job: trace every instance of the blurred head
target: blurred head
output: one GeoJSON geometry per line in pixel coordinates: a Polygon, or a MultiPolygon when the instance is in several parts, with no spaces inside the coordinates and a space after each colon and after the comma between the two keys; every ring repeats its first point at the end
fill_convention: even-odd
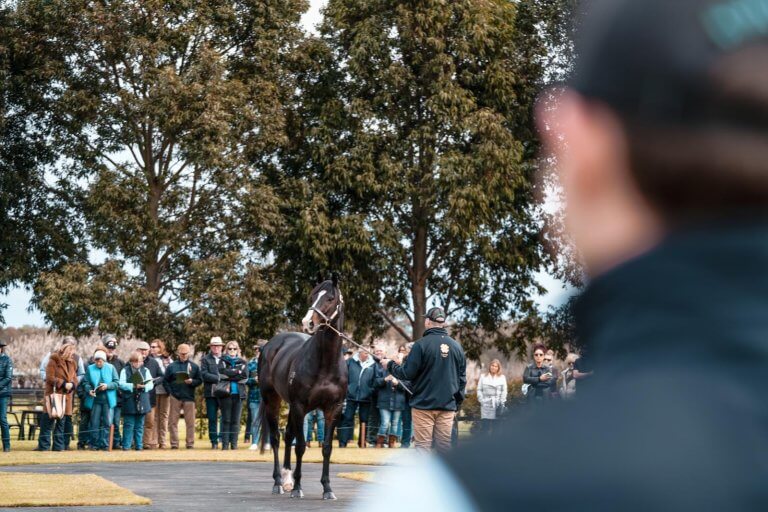
{"type": "Polygon", "coordinates": [[[167,357],[168,355],[165,343],[159,339],[155,339],[150,342],[150,354],[154,357],[167,357]]]}
{"type": "Polygon", "coordinates": [[[385,353],[384,346],[380,344],[376,344],[373,349],[373,353],[376,357],[380,359],[384,357],[385,353]]]}
{"type": "Polygon", "coordinates": [[[137,344],[137,348],[136,351],[140,353],[142,355],[143,359],[145,359],[149,356],[150,352],[150,347],[149,343],[145,342],[142,341],[137,344]]]}
{"type": "Polygon", "coordinates": [[[501,374],[501,363],[499,359],[494,359],[490,362],[489,367],[489,374],[493,376],[496,376],[501,374]]]}
{"type": "Polygon", "coordinates": [[[191,346],[183,343],[177,346],[177,354],[181,362],[187,362],[190,357],[192,353],[191,346]]]}
{"type": "Polygon", "coordinates": [[[226,343],[225,351],[227,356],[234,357],[240,357],[240,349],[239,345],[237,341],[230,341],[226,343]]]}
{"type": "Polygon", "coordinates": [[[566,357],[565,362],[566,365],[571,366],[575,363],[578,358],[578,354],[573,353],[569,353],[566,357]]]}
{"type": "Polygon", "coordinates": [[[138,350],[132,352],[129,358],[129,362],[134,369],[140,368],[143,364],[145,356],[142,351],[138,350]]]}
{"type": "Polygon", "coordinates": [[[365,362],[368,358],[369,355],[367,351],[363,350],[359,350],[358,353],[358,357],[361,362],[365,362]]]}
{"type": "Polygon", "coordinates": [[[764,214],[768,209],[768,78],[768,38],[753,25],[736,22],[718,10],[724,3],[705,0],[594,0],[589,3],[576,46],[577,59],[574,76],[566,88],[552,93],[539,106],[537,118],[546,149],[555,156],[565,199],[567,229],[590,274],[597,275],[653,247],[666,234],[682,226],[737,216],[764,214]]]}

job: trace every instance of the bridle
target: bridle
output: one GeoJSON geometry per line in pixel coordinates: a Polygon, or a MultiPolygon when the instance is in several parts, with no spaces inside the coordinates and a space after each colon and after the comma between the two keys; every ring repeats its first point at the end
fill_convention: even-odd
{"type": "Polygon", "coordinates": [[[338,317],[343,309],[344,302],[342,293],[337,290],[339,296],[336,307],[331,315],[327,315],[320,309],[317,306],[322,297],[327,293],[325,289],[319,292],[319,294],[315,301],[309,308],[306,315],[302,320],[302,324],[307,331],[312,333],[316,332],[319,327],[325,325],[331,327],[331,322],[338,317]],[[309,327],[312,317],[313,312],[318,314],[321,318],[323,322],[315,326],[311,329],[309,327]]]}

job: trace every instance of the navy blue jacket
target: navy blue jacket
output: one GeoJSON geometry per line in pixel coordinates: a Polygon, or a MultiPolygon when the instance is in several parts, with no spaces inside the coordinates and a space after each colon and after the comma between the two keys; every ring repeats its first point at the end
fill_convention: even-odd
{"type": "Polygon", "coordinates": [[[460,344],[451,338],[443,328],[432,328],[425,331],[424,336],[416,342],[402,366],[398,365],[393,361],[388,362],[387,370],[397,378],[411,382],[414,395],[410,397],[410,407],[422,410],[457,410],[460,402],[464,399],[466,387],[466,360],[464,352],[460,344]]]}
{"type": "Polygon", "coordinates": [[[201,374],[204,385],[204,398],[213,398],[213,384],[219,382],[220,377],[216,361],[213,355],[209,352],[202,357],[200,365],[201,374]]]}
{"type": "Polygon", "coordinates": [[[406,393],[403,383],[410,389],[412,383],[405,381],[398,381],[398,385],[392,385],[392,383],[385,380],[387,374],[381,367],[375,379],[374,385],[377,390],[377,407],[380,409],[397,410],[403,411],[407,405],[406,393]]]}
{"type": "Polygon", "coordinates": [[[592,380],[586,388],[578,380],[574,401],[551,401],[516,417],[489,436],[478,436],[447,456],[448,466],[478,510],[496,510],[500,504],[513,503],[520,509],[611,511],[688,510],[704,511],[768,510],[768,421],[768,401],[764,395],[768,365],[768,221],[763,225],[708,226],[704,229],[673,234],[657,248],[595,279],[580,299],[575,310],[579,339],[590,347],[592,380]]]}
{"type": "Polygon", "coordinates": [[[12,359],[6,354],[0,354],[0,397],[11,396],[11,387],[13,368],[12,359]]]}
{"type": "Polygon", "coordinates": [[[198,365],[191,361],[183,362],[177,360],[172,362],[166,369],[163,379],[163,385],[167,392],[176,399],[183,402],[188,401],[194,401],[195,397],[195,388],[202,383],[202,379],[200,369],[198,365]],[[180,383],[176,383],[176,373],[187,373],[192,380],[192,384],[180,383]]]}
{"type": "Polygon", "coordinates": [[[379,374],[380,365],[375,363],[367,368],[363,369],[359,360],[355,357],[352,357],[347,360],[348,374],[348,386],[347,399],[362,402],[370,402],[374,391],[374,383],[375,379],[379,374]]]}

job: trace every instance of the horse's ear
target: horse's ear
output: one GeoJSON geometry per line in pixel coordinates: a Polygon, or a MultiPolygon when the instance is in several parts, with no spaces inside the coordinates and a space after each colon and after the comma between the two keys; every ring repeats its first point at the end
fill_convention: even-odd
{"type": "Polygon", "coordinates": [[[332,282],[334,287],[337,287],[339,281],[339,277],[340,277],[338,272],[333,272],[332,275],[332,282]]]}
{"type": "Polygon", "coordinates": [[[318,272],[316,276],[316,285],[321,284],[324,280],[321,272],[318,271],[318,272]]]}

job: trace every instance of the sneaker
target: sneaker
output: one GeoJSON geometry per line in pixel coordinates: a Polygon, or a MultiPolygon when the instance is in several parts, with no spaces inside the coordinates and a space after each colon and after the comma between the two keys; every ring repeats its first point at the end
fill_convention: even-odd
{"type": "Polygon", "coordinates": [[[271,444],[270,443],[266,443],[265,446],[265,450],[272,450],[271,444]]]}
{"type": "Polygon", "coordinates": [[[257,450],[259,449],[259,445],[257,444],[251,444],[249,448],[249,450],[254,451],[252,450],[257,450]]]}

